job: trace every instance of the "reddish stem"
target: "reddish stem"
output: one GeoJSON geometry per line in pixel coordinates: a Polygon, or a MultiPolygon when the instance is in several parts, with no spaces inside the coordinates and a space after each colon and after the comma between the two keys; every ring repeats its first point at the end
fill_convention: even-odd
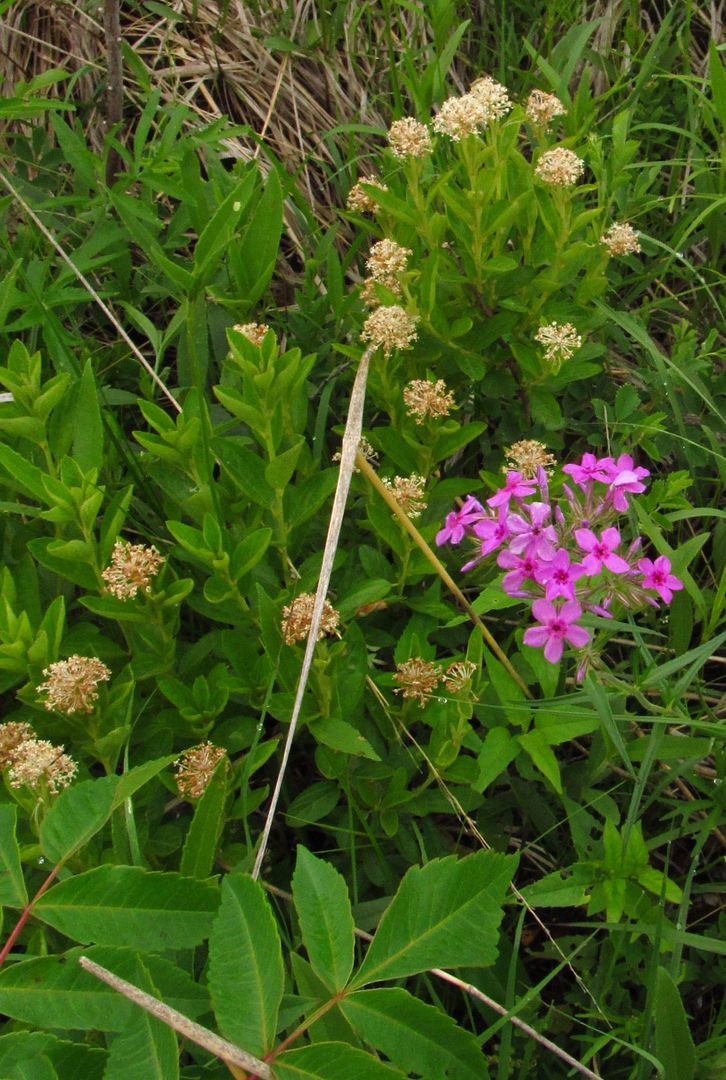
{"type": "Polygon", "coordinates": [[[35,895],[25,906],[14,928],[11,932],[0,953],[0,967],[1,967],[20,934],[27,920],[31,913],[33,906],[53,882],[62,864],[58,863],[51,871],[35,895]]]}

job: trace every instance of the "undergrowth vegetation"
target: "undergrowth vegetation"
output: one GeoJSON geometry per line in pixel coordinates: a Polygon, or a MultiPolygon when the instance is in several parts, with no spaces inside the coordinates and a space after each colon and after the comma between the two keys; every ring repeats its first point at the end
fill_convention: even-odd
{"type": "Polygon", "coordinates": [[[724,899],[724,490],[723,282],[726,71],[718,45],[717,5],[598,5],[433,3],[236,5],[196,2],[120,4],[125,95],[122,119],[104,127],[105,46],[99,12],[77,5],[4,4],[0,266],[0,495],[3,555],[0,612],[0,901],[2,907],[0,1075],[155,1080],[222,1078],[508,1077],[715,1080],[726,1068],[724,899]]]}

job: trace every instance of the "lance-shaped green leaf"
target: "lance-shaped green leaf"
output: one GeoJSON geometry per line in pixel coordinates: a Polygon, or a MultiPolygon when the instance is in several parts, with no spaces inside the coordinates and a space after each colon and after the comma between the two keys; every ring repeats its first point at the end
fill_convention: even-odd
{"type": "MultiPolygon", "coordinates": [[[[111,1042],[104,1080],[178,1080],[179,1075],[177,1038],[173,1030],[141,1008],[137,1007],[131,1011],[128,1022],[123,1031],[115,1036],[111,1042]]],[[[154,996],[160,996],[145,965],[137,955],[135,962],[135,971],[129,980],[140,989],[154,996]]]]}
{"type": "Polygon", "coordinates": [[[405,977],[435,967],[486,966],[496,959],[498,931],[505,894],[516,865],[515,857],[482,851],[461,859],[452,856],[432,861],[422,868],[414,867],[407,872],[396,894],[384,914],[364,960],[351,985],[357,988],[372,982],[405,977]]]}
{"type": "Polygon", "coordinates": [[[33,1061],[26,1060],[15,1063],[9,1070],[7,1074],[7,1080],[59,1080],[58,1074],[49,1059],[45,1055],[41,1055],[33,1061]]]}
{"type": "Polygon", "coordinates": [[[121,776],[109,776],[80,782],[65,789],[54,801],[44,818],[40,828],[40,841],[43,854],[53,863],[64,861],[85,844],[104,827],[112,812],[152,778],[174,761],[175,755],[146,762],[130,770],[121,776]]]}
{"type": "Polygon", "coordinates": [[[209,986],[215,1013],[222,1035],[254,1056],[262,1056],[274,1046],[280,1004],[284,987],[284,974],[279,934],[274,917],[261,885],[244,874],[226,876],[222,888],[222,901],[209,939],[209,986]]]}
{"type": "Polygon", "coordinates": [[[277,1080],[393,1080],[406,1077],[404,1073],[383,1063],[369,1054],[345,1043],[323,1042],[282,1053],[275,1061],[274,1067],[277,1080]]]}
{"type": "Polygon", "coordinates": [[[225,821],[224,814],[228,788],[229,762],[225,755],[217,765],[214,772],[197,804],[184,844],[180,865],[180,870],[183,875],[201,880],[205,879],[211,874],[218,844],[225,821]]]}
{"type": "MultiPolygon", "coordinates": [[[[0,971],[0,1013],[37,1027],[61,1030],[82,1030],[122,1031],[129,1019],[132,1003],[78,967],[77,959],[83,950],[75,949],[64,955],[45,956],[18,962],[0,971]]],[[[104,954],[100,951],[96,959],[105,963],[104,954]]],[[[114,965],[114,971],[119,974],[118,965],[114,965]]]]}
{"type": "Polygon", "coordinates": [[[293,900],[299,918],[303,941],[313,970],[332,992],[341,991],[349,979],[354,959],[354,926],[348,891],[344,879],[331,865],[318,858],[299,844],[295,871],[292,881],[293,900]]]}
{"type": "Polygon", "coordinates": [[[655,983],[655,1040],[656,1052],[665,1069],[665,1080],[692,1080],[696,1066],[696,1053],[687,1018],[677,986],[666,969],[658,966],[655,983]]]}
{"type": "Polygon", "coordinates": [[[453,1019],[433,1006],[423,1003],[402,988],[381,988],[356,992],[342,1001],[339,1008],[363,1041],[381,1051],[407,1074],[411,1072],[431,1080],[486,1080],[488,1073],[485,1061],[475,1035],[457,1026],[453,1019]]]}
{"type": "Polygon", "coordinates": [[[2,804],[0,808],[0,905],[7,905],[11,907],[23,907],[28,899],[23,877],[19,849],[16,837],[16,828],[17,820],[16,807],[12,804],[2,804]]]}
{"type": "Polygon", "coordinates": [[[153,951],[178,948],[189,948],[199,944],[208,936],[219,902],[219,891],[216,886],[172,873],[150,872],[138,867],[105,865],[60,882],[43,895],[34,906],[35,916],[77,941],[113,945],[126,945],[153,951]]]}

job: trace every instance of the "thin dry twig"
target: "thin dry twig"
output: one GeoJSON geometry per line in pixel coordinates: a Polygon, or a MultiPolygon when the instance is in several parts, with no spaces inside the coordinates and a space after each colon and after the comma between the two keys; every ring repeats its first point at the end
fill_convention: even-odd
{"type": "Polygon", "coordinates": [[[273,1073],[267,1064],[195,1022],[156,998],[86,957],[80,956],[78,962],[82,968],[177,1032],[223,1061],[240,1080],[249,1072],[254,1072],[263,1080],[274,1080],[273,1073]],[[242,1075],[237,1069],[246,1070],[242,1075]]]}
{"type": "Polygon", "coordinates": [[[252,874],[254,880],[259,876],[266,850],[294,737],[316,645],[341,530],[347,498],[361,434],[368,371],[370,360],[375,350],[371,344],[361,357],[353,386],[342,444],[338,478],[324,549],[309,632],[292,712],[280,765],[258,849],[252,874]]]}

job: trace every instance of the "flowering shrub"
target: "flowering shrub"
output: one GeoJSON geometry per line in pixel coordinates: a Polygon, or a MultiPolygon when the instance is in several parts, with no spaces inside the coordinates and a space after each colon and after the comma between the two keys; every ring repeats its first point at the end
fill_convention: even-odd
{"type": "Polygon", "coordinates": [[[451,512],[436,537],[437,544],[459,544],[468,536],[474,541],[475,554],[461,569],[468,570],[496,551],[498,566],[506,571],[500,584],[508,595],[528,601],[537,624],[525,630],[524,644],[544,648],[544,657],[553,664],[560,660],[566,642],[579,651],[577,678],[581,680],[594,656],[590,650],[591,632],[579,621],[589,613],[608,619],[615,603],[634,610],[647,604],[659,607],[654,592],[664,603],[670,603],[674,591],[684,588],[664,555],[654,560],[639,557],[643,538],[636,536],[627,547],[620,529],[613,523],[628,510],[628,496],[644,493],[649,470],[635,465],[631,456],[623,453],[616,459],[585,453],[579,463],[566,465],[562,469],[575,486],[562,482],[563,499],[552,501],[548,475],[542,464],[536,465],[536,480],[518,470],[507,470],[505,484],[483,504],[470,495],[458,511],[451,512]]]}

